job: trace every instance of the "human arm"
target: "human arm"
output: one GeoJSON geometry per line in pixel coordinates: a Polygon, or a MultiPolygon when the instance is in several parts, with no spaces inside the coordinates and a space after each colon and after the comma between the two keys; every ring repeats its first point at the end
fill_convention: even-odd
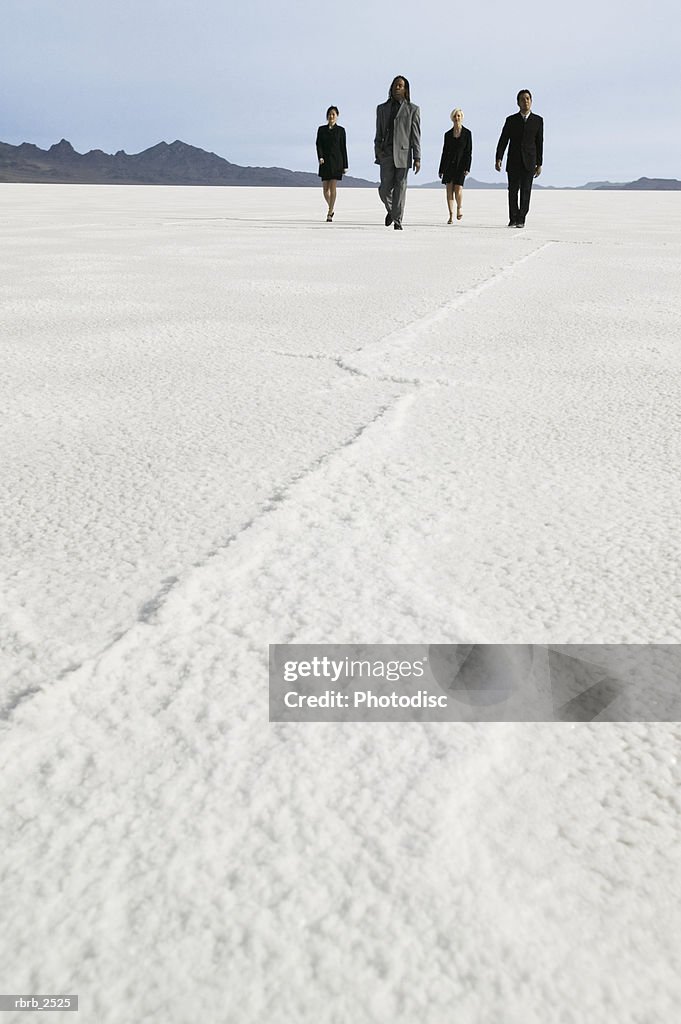
{"type": "Polygon", "coordinates": [[[421,162],[421,136],[420,113],[420,108],[415,106],[412,113],[411,130],[411,147],[413,155],[413,165],[414,173],[419,173],[421,162]]]}
{"type": "Polygon", "coordinates": [[[536,139],[536,161],[535,178],[540,175],[543,163],[543,119],[539,116],[539,124],[536,139]]]}
{"type": "Polygon", "coordinates": [[[374,142],[374,148],[375,162],[376,164],[380,163],[380,157],[382,150],[385,133],[382,116],[382,110],[383,104],[376,107],[376,128],[374,142]]]}
{"type": "Polygon", "coordinates": [[[495,167],[497,171],[501,171],[503,157],[510,138],[510,129],[509,118],[507,118],[502,129],[502,131],[497,144],[495,160],[495,167]]]}
{"type": "Polygon", "coordinates": [[[339,125],[339,129],[341,133],[340,139],[341,147],[341,151],[343,166],[344,173],[346,173],[348,168],[348,160],[346,136],[345,129],[340,126],[339,125]]]}
{"type": "Polygon", "coordinates": [[[320,126],[317,131],[316,144],[316,150],[319,164],[323,165],[324,161],[322,143],[322,138],[323,126],[320,126]]]}
{"type": "Polygon", "coordinates": [[[442,152],[438,171],[438,175],[441,179],[446,169],[448,150],[448,137],[449,133],[445,131],[444,135],[442,152]]]}

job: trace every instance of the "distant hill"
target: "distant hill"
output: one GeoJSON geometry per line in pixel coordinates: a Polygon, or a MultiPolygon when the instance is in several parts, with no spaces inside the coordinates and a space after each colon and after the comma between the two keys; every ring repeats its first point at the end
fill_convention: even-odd
{"type": "Polygon", "coordinates": [[[600,190],[632,190],[655,191],[676,191],[681,190],[681,181],[674,179],[666,179],[642,177],[634,181],[626,183],[612,183],[608,182],[594,183],[591,187],[600,190]]]}
{"type": "MultiPolygon", "coordinates": [[[[663,179],[642,177],[635,181],[624,183],[614,183],[607,181],[595,181],[579,186],[545,186],[535,181],[533,189],[556,190],[624,190],[672,191],[681,190],[681,181],[674,179],[663,179]]],[[[490,183],[478,181],[470,176],[466,178],[466,189],[506,189],[507,185],[505,173],[502,181],[490,183]]],[[[436,188],[442,186],[440,181],[434,181],[418,186],[422,188],[436,188]]]]}
{"type": "MultiPolygon", "coordinates": [[[[45,151],[28,142],[16,146],[0,142],[0,182],[42,183],[133,184],[298,187],[320,185],[317,173],[297,171],[276,167],[251,167],[234,164],[215,154],[177,140],[170,144],[162,142],[140,153],[130,155],[121,150],[112,155],[96,149],[80,155],[67,140],[63,139],[45,151]]],[[[637,190],[670,191],[681,190],[681,180],[643,177],[631,182],[619,183],[596,181],[576,187],[581,190],[637,190]]],[[[506,179],[504,175],[494,182],[481,182],[469,176],[466,182],[467,189],[507,189],[506,179]]],[[[348,187],[376,188],[377,182],[345,176],[342,183],[348,187]]],[[[417,186],[421,188],[442,188],[438,180],[417,186]]],[[[535,188],[553,189],[557,187],[536,184],[535,188]]]]}
{"type": "Polygon", "coordinates": [[[612,189],[624,189],[627,183],[614,183],[607,181],[592,181],[583,185],[577,186],[575,190],[597,190],[606,187],[612,189]]]}
{"type": "MultiPolygon", "coordinates": [[[[469,175],[466,179],[465,187],[468,189],[507,189],[507,185],[506,176],[504,175],[503,180],[496,182],[489,183],[480,181],[474,178],[469,175]]],[[[439,181],[428,182],[418,186],[421,188],[443,188],[442,183],[439,181]]]]}
{"type": "MultiPolygon", "coordinates": [[[[0,142],[0,182],[31,183],[144,184],[240,186],[319,186],[320,180],[316,173],[295,171],[277,167],[245,167],[234,164],[214,154],[177,140],[171,144],[162,142],[138,154],[128,155],[122,150],[112,155],[96,149],[80,155],[67,140],[63,139],[46,151],[28,143],[15,146],[0,142]]],[[[346,175],[343,180],[344,187],[376,187],[376,183],[346,175]]]]}

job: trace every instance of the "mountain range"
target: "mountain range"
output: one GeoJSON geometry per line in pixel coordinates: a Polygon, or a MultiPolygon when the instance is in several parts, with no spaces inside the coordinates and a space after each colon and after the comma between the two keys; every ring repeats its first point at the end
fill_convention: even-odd
{"type": "MultiPolygon", "coordinates": [[[[171,144],[162,142],[137,154],[130,155],[121,150],[112,155],[96,149],[80,155],[67,140],[63,139],[45,151],[28,142],[17,146],[0,142],[0,182],[118,184],[290,186],[318,186],[321,180],[316,173],[295,171],[277,167],[245,167],[233,164],[217,155],[177,140],[171,144]]],[[[363,179],[344,176],[343,184],[352,187],[375,187],[375,183],[363,179]]]]}
{"type": "MultiPolygon", "coordinates": [[[[564,186],[542,185],[535,181],[532,189],[557,190],[627,190],[650,191],[674,191],[681,190],[681,181],[676,179],[667,179],[642,177],[634,181],[623,183],[614,183],[607,181],[595,181],[579,186],[564,186]]],[[[481,182],[470,176],[466,177],[466,189],[508,189],[505,175],[501,179],[495,182],[481,182]]],[[[421,188],[433,188],[442,187],[440,180],[422,184],[421,188]]]]}
{"type": "MultiPolygon", "coordinates": [[[[26,142],[16,146],[0,142],[0,182],[31,183],[134,184],[244,186],[319,186],[320,180],[316,173],[296,171],[278,167],[251,167],[234,164],[219,156],[178,140],[170,144],[162,142],[137,154],[128,155],[123,149],[111,155],[97,149],[80,155],[67,140],[63,139],[46,150],[26,142]]],[[[671,191],[681,190],[681,180],[643,177],[631,182],[613,183],[606,181],[590,182],[576,188],[596,190],[640,190],[671,191]]],[[[468,189],[506,188],[505,180],[489,183],[469,177],[466,183],[468,189]]],[[[345,175],[344,186],[376,188],[377,182],[345,175]]],[[[422,184],[422,188],[442,187],[438,181],[422,184]]],[[[534,187],[555,188],[538,184],[534,187]]]]}

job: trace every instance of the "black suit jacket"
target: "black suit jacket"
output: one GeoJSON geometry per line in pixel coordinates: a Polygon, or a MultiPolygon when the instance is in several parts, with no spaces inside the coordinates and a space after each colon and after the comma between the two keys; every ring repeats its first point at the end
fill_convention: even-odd
{"type": "Polygon", "coordinates": [[[440,177],[447,171],[470,171],[472,160],[472,134],[468,128],[461,126],[461,138],[459,146],[455,148],[454,132],[453,128],[444,133],[443,148],[438,173],[440,177]],[[457,158],[455,162],[455,153],[457,158]]]}
{"type": "Polygon", "coordinates": [[[506,168],[507,172],[532,171],[543,163],[543,118],[531,112],[525,122],[519,112],[508,117],[505,122],[497,145],[496,160],[501,161],[508,144],[508,156],[506,168]]]}

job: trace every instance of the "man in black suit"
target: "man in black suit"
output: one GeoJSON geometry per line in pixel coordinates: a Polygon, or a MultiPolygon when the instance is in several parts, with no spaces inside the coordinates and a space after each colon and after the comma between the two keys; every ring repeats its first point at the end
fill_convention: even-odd
{"type": "Polygon", "coordinates": [[[523,228],[529,208],[533,179],[541,174],[543,157],[543,118],[531,112],[532,96],[530,90],[521,90],[517,96],[519,112],[506,118],[496,149],[496,170],[501,171],[503,157],[507,144],[509,148],[506,168],[508,179],[509,217],[509,227],[523,228]]]}

